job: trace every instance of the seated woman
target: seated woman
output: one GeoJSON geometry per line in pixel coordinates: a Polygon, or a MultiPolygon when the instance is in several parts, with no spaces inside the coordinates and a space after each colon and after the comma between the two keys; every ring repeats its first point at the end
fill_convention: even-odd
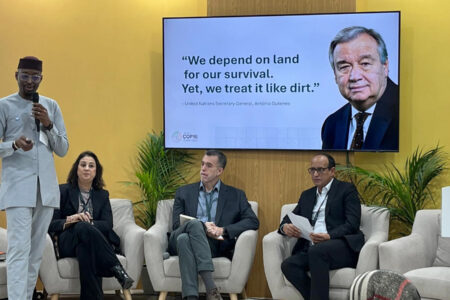
{"type": "Polygon", "coordinates": [[[69,257],[76,257],[79,263],[81,291],[79,299],[103,299],[102,282],[102,277],[116,277],[123,289],[129,289],[135,281],[130,278],[117,258],[113,246],[117,249],[121,240],[113,230],[112,210],[110,204],[108,191],[104,190],[104,182],[102,176],[102,167],[96,155],[88,150],[78,156],[69,173],[66,184],[60,185],[60,209],[55,210],[48,232],[57,240],[57,248],[60,258],[69,257]]]}

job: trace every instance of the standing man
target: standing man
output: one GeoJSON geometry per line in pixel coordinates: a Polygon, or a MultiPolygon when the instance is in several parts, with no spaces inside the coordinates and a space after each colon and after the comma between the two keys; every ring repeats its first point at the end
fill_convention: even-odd
{"type": "Polygon", "coordinates": [[[381,36],[373,30],[358,26],[342,29],[331,42],[329,50],[329,59],[334,72],[336,82],[343,97],[348,100],[348,103],[332,114],[324,121],[322,128],[322,149],[343,150],[347,149],[358,150],[398,151],[399,127],[399,88],[388,76],[389,68],[388,56],[385,43],[381,36]]]}
{"type": "Polygon", "coordinates": [[[31,300],[35,286],[45,244],[45,236],[55,208],[59,207],[59,199],[60,195],[53,158],[53,152],[62,158],[68,151],[68,141],[61,111],[55,100],[36,94],[42,79],[42,61],[35,57],[29,56],[20,59],[15,77],[18,83],[19,92],[6,97],[0,100],[0,157],[2,157],[2,181],[0,187],[0,209],[6,210],[8,235],[7,270],[8,300],[31,300]]]}
{"type": "Polygon", "coordinates": [[[212,257],[224,256],[231,259],[237,237],[246,230],[256,230],[259,226],[259,222],[250,205],[243,191],[224,184],[220,179],[226,165],[226,157],[222,152],[214,150],[208,150],[202,158],[200,176],[202,181],[181,187],[176,192],[173,210],[173,230],[169,238],[169,251],[171,255],[178,255],[182,282],[182,295],[185,300],[198,299],[198,274],[203,279],[207,293],[207,300],[218,300],[222,298],[212,278],[213,266],[212,257]],[[180,213],[197,218],[180,225],[180,213]]]}
{"type": "Polygon", "coordinates": [[[299,229],[292,224],[288,216],[284,217],[279,228],[279,233],[286,236],[299,238],[292,251],[292,255],[282,262],[281,268],[284,275],[302,295],[305,300],[314,299],[329,299],[329,270],[347,267],[356,267],[359,253],[364,243],[364,234],[359,230],[361,215],[361,207],[356,188],[353,184],[340,181],[334,178],[335,164],[334,158],[325,152],[312,157],[311,166],[308,170],[315,186],[303,192],[293,213],[307,218],[315,230],[310,234],[311,242],[307,239],[299,229]],[[312,276],[307,276],[309,270],[312,276]]]}

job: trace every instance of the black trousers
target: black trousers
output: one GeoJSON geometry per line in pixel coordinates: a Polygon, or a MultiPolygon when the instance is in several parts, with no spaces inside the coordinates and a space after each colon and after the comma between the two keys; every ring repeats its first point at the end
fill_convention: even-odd
{"type": "Polygon", "coordinates": [[[302,295],[305,300],[324,300],[329,299],[329,271],[335,269],[347,267],[355,267],[358,259],[359,253],[354,252],[348,245],[344,239],[333,239],[311,246],[303,251],[299,251],[283,261],[281,268],[284,275],[302,295]],[[309,270],[311,274],[310,278],[307,273],[309,270]]]}
{"type": "Polygon", "coordinates": [[[102,282],[102,277],[110,277],[114,274],[109,270],[120,263],[112,247],[102,233],[94,226],[86,222],[78,222],[61,233],[58,238],[58,245],[61,258],[68,257],[76,257],[79,264],[81,293],[80,291],[80,299],[87,300],[103,299],[102,282]]]}

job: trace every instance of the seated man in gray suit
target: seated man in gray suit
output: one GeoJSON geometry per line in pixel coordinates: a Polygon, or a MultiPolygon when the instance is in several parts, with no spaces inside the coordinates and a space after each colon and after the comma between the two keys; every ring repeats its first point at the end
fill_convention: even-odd
{"type": "Polygon", "coordinates": [[[202,159],[200,173],[201,181],[181,187],[176,192],[173,210],[173,230],[169,238],[169,254],[179,256],[179,260],[182,284],[182,296],[187,300],[198,299],[198,274],[203,279],[207,293],[207,300],[217,300],[222,299],[221,295],[212,278],[213,266],[212,257],[224,256],[232,259],[236,239],[241,233],[247,230],[256,230],[259,226],[259,222],[250,205],[243,191],[224,184],[220,179],[226,165],[226,157],[222,152],[208,149],[202,159]],[[180,213],[196,218],[180,225],[180,213]]]}

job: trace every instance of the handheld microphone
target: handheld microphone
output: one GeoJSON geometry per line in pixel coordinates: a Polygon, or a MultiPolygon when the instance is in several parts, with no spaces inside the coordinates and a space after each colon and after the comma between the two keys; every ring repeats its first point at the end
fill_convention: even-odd
{"type": "MultiPolygon", "coordinates": [[[[39,95],[36,91],[34,94],[33,92],[32,102],[35,103],[39,103],[39,95]]],[[[35,118],[35,121],[37,128],[38,133],[40,130],[40,123],[39,119],[35,118]]]]}

